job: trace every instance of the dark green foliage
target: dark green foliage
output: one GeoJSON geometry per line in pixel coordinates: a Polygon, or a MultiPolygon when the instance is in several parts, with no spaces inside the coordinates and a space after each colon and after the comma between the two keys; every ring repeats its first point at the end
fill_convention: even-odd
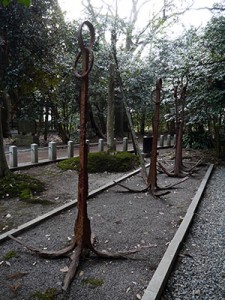
{"type": "MultiPolygon", "coordinates": [[[[18,0],[18,3],[22,4],[28,7],[30,4],[30,0],[18,0]]],[[[10,5],[8,4],[13,1],[8,0],[0,0],[0,4],[2,4],[4,6],[10,5]]]]}
{"type": "Polygon", "coordinates": [[[214,147],[212,137],[210,136],[208,132],[205,132],[193,131],[185,134],[184,133],[183,142],[183,146],[187,148],[188,147],[189,147],[193,149],[208,149],[214,147]]]}
{"type": "MultiPolygon", "coordinates": [[[[109,153],[105,152],[102,152],[98,153],[89,153],[88,158],[88,172],[92,173],[111,172],[125,172],[133,169],[139,165],[139,158],[133,154],[126,152],[109,153]]],[[[65,160],[58,163],[58,167],[64,170],[79,170],[79,157],[74,157],[76,158],[70,158],[65,160]]]]}
{"type": "Polygon", "coordinates": [[[33,198],[34,194],[42,192],[45,188],[43,183],[40,181],[27,175],[21,174],[10,174],[10,175],[0,178],[0,187],[1,185],[0,194],[0,199],[4,199],[18,196],[22,199],[25,198],[23,199],[33,198]]]}

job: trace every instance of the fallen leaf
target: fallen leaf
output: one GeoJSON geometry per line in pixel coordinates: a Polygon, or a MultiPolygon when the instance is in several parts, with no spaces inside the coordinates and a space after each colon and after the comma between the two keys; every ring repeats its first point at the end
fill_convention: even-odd
{"type": "Polygon", "coordinates": [[[13,293],[16,293],[19,288],[20,288],[21,284],[21,283],[18,282],[14,285],[9,286],[9,287],[13,293]]]}
{"type": "Polygon", "coordinates": [[[80,271],[79,275],[80,277],[84,275],[84,271],[80,271]]]}
{"type": "Polygon", "coordinates": [[[8,276],[7,275],[7,279],[11,280],[20,278],[28,274],[28,272],[18,272],[13,274],[12,274],[8,276]]]}
{"type": "Polygon", "coordinates": [[[142,295],[138,294],[136,295],[137,299],[140,299],[141,300],[141,296],[142,295]]]}
{"type": "Polygon", "coordinates": [[[126,291],[127,294],[131,289],[129,286],[126,291]]]}

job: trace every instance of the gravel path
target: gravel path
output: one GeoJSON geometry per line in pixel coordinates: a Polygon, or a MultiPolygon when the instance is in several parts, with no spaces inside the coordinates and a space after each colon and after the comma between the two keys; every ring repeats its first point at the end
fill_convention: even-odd
{"type": "MultiPolygon", "coordinates": [[[[206,171],[204,166],[198,173],[183,182],[164,197],[160,199],[153,198],[149,193],[141,193],[135,194],[123,193],[124,189],[118,186],[112,187],[88,201],[88,210],[92,231],[97,237],[97,248],[113,252],[137,249],[141,250],[124,260],[110,260],[99,259],[91,253],[89,257],[81,260],[76,278],[72,282],[68,293],[59,293],[57,297],[45,298],[48,290],[56,293],[61,292],[61,287],[69,262],[68,258],[56,260],[51,260],[40,258],[12,240],[5,241],[0,246],[0,300],[14,299],[19,300],[34,300],[43,299],[72,300],[76,299],[83,300],[140,300],[152,276],[184,216],[191,201],[195,194],[206,171]]],[[[21,234],[17,237],[23,242],[40,249],[57,250],[65,246],[72,237],[75,218],[78,210],[74,207],[21,234]]],[[[139,173],[123,182],[125,185],[131,188],[141,189],[145,186],[139,173]]],[[[164,186],[177,181],[177,179],[160,174],[158,180],[159,185],[164,186]]],[[[69,189],[69,173],[63,181],[61,176],[60,187],[64,182],[65,188],[69,189]]],[[[59,188],[54,190],[59,193],[59,188]]],[[[57,177],[53,177],[55,182],[57,177]]]]}
{"type": "Polygon", "coordinates": [[[188,299],[215,300],[225,299],[225,252],[224,243],[225,221],[224,203],[225,197],[225,166],[221,166],[216,168],[207,188],[196,215],[191,229],[185,242],[177,263],[171,276],[161,300],[184,300],[188,299]]]}

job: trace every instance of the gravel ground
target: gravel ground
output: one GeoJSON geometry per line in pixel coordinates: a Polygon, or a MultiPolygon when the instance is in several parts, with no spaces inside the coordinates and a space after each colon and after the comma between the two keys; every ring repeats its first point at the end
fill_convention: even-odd
{"type": "Polygon", "coordinates": [[[225,299],[225,249],[224,244],[225,222],[224,199],[225,201],[225,166],[221,166],[216,168],[207,188],[196,215],[194,219],[193,225],[184,244],[180,255],[178,261],[170,278],[161,300],[188,300],[192,299],[207,300],[220,300],[225,299]]]}
{"type": "MultiPolygon", "coordinates": [[[[67,294],[60,294],[53,298],[43,298],[50,289],[54,292],[59,292],[69,263],[69,259],[49,260],[40,258],[12,240],[7,241],[1,244],[0,261],[0,300],[7,300],[11,299],[22,300],[30,299],[35,300],[42,299],[72,300],[76,299],[83,300],[128,300],[141,299],[145,289],[164,253],[169,243],[173,237],[206,171],[205,166],[199,172],[178,186],[162,199],[154,198],[148,193],[129,194],[131,193],[120,193],[123,189],[117,186],[111,188],[92,199],[88,203],[89,216],[93,233],[97,235],[97,248],[114,252],[119,250],[125,251],[137,248],[141,250],[126,260],[107,260],[99,259],[92,255],[88,258],[81,261],[77,275],[67,294]],[[98,281],[97,286],[90,283],[93,278],[98,281]]],[[[48,220],[19,236],[23,242],[40,249],[57,250],[63,247],[72,238],[74,222],[78,211],[74,208],[58,215],[48,220]]],[[[60,192],[62,184],[66,193],[70,189],[68,185],[70,176],[64,177],[67,173],[62,173],[59,178],[55,175],[50,178],[58,184],[58,190],[54,188],[55,196],[52,192],[48,195],[55,199],[60,192]]],[[[142,189],[144,185],[140,173],[126,180],[124,184],[132,188],[142,189]]],[[[161,173],[157,178],[160,185],[167,185],[173,182],[177,182],[177,178],[169,178],[161,173]]]]}
{"type": "MultiPolygon", "coordinates": [[[[64,204],[75,200],[77,196],[78,182],[78,172],[69,170],[65,171],[60,170],[55,163],[53,163],[48,165],[35,167],[25,170],[17,171],[17,173],[26,174],[34,177],[44,182],[46,186],[46,190],[40,195],[39,199],[47,200],[46,204],[34,204],[20,200],[19,197],[12,198],[5,201],[0,201],[0,234],[1,234],[7,231],[46,213],[64,204]]],[[[89,192],[99,188],[104,185],[128,173],[106,173],[89,174],[89,192]]]]}
{"type": "MultiPolygon", "coordinates": [[[[117,186],[111,188],[90,200],[88,204],[88,209],[92,232],[97,235],[97,248],[114,252],[119,250],[124,251],[136,248],[140,249],[139,253],[132,255],[128,260],[105,260],[99,259],[92,255],[88,258],[81,261],[77,275],[67,294],[59,294],[55,297],[46,297],[46,293],[50,288],[54,292],[59,292],[69,263],[69,259],[51,260],[41,259],[13,241],[9,240],[1,244],[0,257],[0,300],[7,300],[11,299],[22,300],[32,299],[53,300],[72,300],[76,299],[83,300],[128,300],[141,299],[145,289],[164,253],[168,244],[173,237],[206,171],[205,166],[199,172],[178,186],[167,195],[160,199],[155,199],[148,193],[141,193],[135,194],[121,193],[122,188],[117,186]],[[92,278],[99,281],[98,286],[89,283],[92,278]],[[11,253],[12,257],[7,257],[11,253]]],[[[47,189],[41,196],[55,203],[47,207],[37,204],[35,206],[12,199],[6,203],[0,205],[0,212],[4,217],[4,221],[13,220],[5,226],[15,226],[66,202],[70,202],[76,193],[77,183],[77,177],[75,173],[70,171],[64,172],[59,171],[54,164],[22,171],[47,182],[47,189]],[[7,214],[12,217],[6,218],[7,214]]],[[[72,237],[74,223],[77,211],[75,207],[48,220],[19,236],[22,241],[39,249],[58,250],[65,246],[72,237]]],[[[90,190],[98,187],[110,180],[118,178],[121,174],[93,174],[89,176],[90,190]]],[[[126,180],[125,185],[133,188],[142,189],[144,185],[140,173],[126,180]]],[[[167,185],[178,180],[161,174],[157,177],[159,185],[167,185]]],[[[175,300],[192,299],[181,296],[175,300]]],[[[210,298],[192,298],[196,299],[212,299],[210,298]]],[[[187,159],[190,160],[189,153],[187,159]]]]}

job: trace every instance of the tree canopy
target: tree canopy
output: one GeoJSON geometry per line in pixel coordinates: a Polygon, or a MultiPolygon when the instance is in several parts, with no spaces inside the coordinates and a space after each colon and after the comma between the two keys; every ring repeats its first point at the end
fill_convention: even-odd
{"type": "MultiPolygon", "coordinates": [[[[113,52],[116,48],[117,62],[129,110],[131,112],[136,130],[143,133],[151,128],[152,105],[150,101],[150,97],[155,81],[159,77],[163,78],[163,88],[165,93],[163,109],[163,130],[169,130],[174,119],[172,84],[174,78],[180,78],[185,75],[189,80],[185,113],[186,123],[185,130],[203,128],[214,134],[215,128],[223,128],[224,122],[224,41],[224,18],[224,3],[221,1],[210,8],[213,16],[205,28],[192,28],[183,32],[180,36],[170,36],[172,25],[182,18],[182,13],[191,7],[191,2],[181,1],[177,7],[173,1],[166,1],[164,6],[159,7],[158,11],[152,12],[145,25],[137,25],[137,21],[146,5],[146,1],[136,0],[132,2],[129,18],[122,18],[119,14],[119,9],[120,2],[116,1],[114,6],[109,5],[104,9],[94,6],[93,0],[85,0],[82,5],[87,18],[92,22],[96,30],[96,41],[94,46],[95,58],[95,64],[89,80],[89,120],[90,134],[100,136],[106,134],[108,87],[110,78],[109,73],[109,66],[114,61],[113,52]]],[[[73,64],[76,56],[79,52],[76,35],[79,21],[67,22],[57,1],[51,0],[32,1],[22,0],[15,1],[0,0],[0,60],[1,64],[0,75],[0,97],[3,104],[3,110],[10,109],[10,117],[11,126],[20,119],[29,119],[37,121],[38,134],[47,134],[50,126],[57,130],[64,142],[71,138],[76,139],[76,133],[79,129],[79,90],[80,82],[74,80],[73,71],[73,64]]],[[[115,76],[115,133],[121,135],[128,130],[125,116],[123,110],[119,78],[115,76]]],[[[3,134],[7,131],[4,120],[2,120],[3,134]]]]}

